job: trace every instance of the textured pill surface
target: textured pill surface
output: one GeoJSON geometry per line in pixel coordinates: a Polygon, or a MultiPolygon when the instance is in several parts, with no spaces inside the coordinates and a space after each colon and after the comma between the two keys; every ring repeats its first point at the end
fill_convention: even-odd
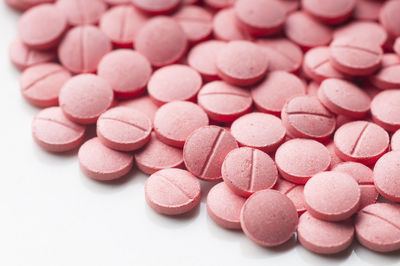
{"type": "Polygon", "coordinates": [[[370,77],[370,80],[373,85],[381,89],[395,89],[400,87],[400,64],[395,64],[397,65],[393,65],[386,67],[381,68],[376,74],[370,77]]]}
{"type": "Polygon", "coordinates": [[[83,0],[57,0],[57,7],[64,12],[67,17],[69,24],[73,26],[91,24],[97,24],[97,23],[107,8],[107,6],[105,2],[101,0],[81,1],[83,0]]]}
{"type": "Polygon", "coordinates": [[[380,158],[375,165],[373,172],[374,173],[373,177],[374,183],[376,188],[382,196],[394,202],[400,202],[400,167],[399,169],[400,161],[400,151],[392,151],[387,153],[380,158]]]}
{"type": "Polygon", "coordinates": [[[393,132],[400,128],[400,107],[399,103],[400,99],[400,90],[387,90],[382,92],[381,92],[375,96],[371,103],[371,112],[373,121],[377,124],[384,128],[385,130],[393,132]]]}
{"type": "Polygon", "coordinates": [[[355,21],[335,29],[334,34],[334,39],[337,39],[341,37],[352,36],[352,38],[356,38],[359,40],[363,40],[367,42],[374,42],[380,46],[384,46],[388,38],[388,35],[384,28],[379,24],[374,22],[362,21],[355,21]]]}
{"type": "Polygon", "coordinates": [[[400,151],[400,130],[398,130],[392,135],[391,140],[391,150],[396,151],[400,151]]]}
{"type": "Polygon", "coordinates": [[[331,1],[327,0],[323,1],[315,0],[302,0],[302,8],[307,12],[318,19],[324,22],[329,23],[338,23],[343,21],[347,19],[351,14],[356,4],[356,0],[341,0],[331,1]]]}
{"type": "Polygon", "coordinates": [[[250,34],[248,33],[237,25],[238,24],[236,16],[233,8],[226,8],[228,9],[223,9],[217,13],[214,17],[213,22],[213,31],[216,39],[224,41],[243,40],[247,40],[251,39],[250,34]]]}
{"type": "Polygon", "coordinates": [[[294,204],[299,215],[305,212],[306,210],[303,190],[304,192],[304,185],[296,184],[279,177],[274,187],[274,189],[280,192],[288,197],[293,203],[294,204]]]}
{"type": "Polygon", "coordinates": [[[155,114],[158,109],[158,107],[148,95],[145,95],[131,99],[123,101],[118,102],[118,106],[124,106],[138,111],[144,113],[153,123],[155,114]]]}
{"type": "Polygon", "coordinates": [[[172,12],[173,10],[177,8],[182,1],[180,0],[132,0],[131,2],[138,8],[142,11],[149,14],[154,15],[164,14],[172,12]]]}

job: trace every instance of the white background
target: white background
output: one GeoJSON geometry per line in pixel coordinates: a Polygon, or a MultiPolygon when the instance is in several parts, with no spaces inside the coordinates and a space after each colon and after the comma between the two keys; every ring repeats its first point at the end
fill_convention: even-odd
{"type": "Polygon", "coordinates": [[[296,243],[294,238],[286,244],[278,248],[268,249],[255,245],[240,232],[221,229],[208,217],[205,204],[206,194],[212,184],[203,184],[203,194],[200,207],[183,217],[177,218],[164,217],[153,212],[145,203],[143,187],[146,176],[134,169],[124,180],[110,183],[101,183],[89,179],[80,172],[75,152],[63,155],[50,154],[37,147],[32,140],[30,126],[32,118],[39,110],[26,103],[20,95],[18,81],[19,73],[8,60],[8,45],[16,35],[16,27],[19,14],[7,7],[4,0],[0,0],[0,123],[0,265],[7,266],[84,266],[171,265],[352,265],[400,265],[400,252],[385,255],[377,254],[355,244],[347,251],[337,256],[319,256],[309,252],[296,243]]]}

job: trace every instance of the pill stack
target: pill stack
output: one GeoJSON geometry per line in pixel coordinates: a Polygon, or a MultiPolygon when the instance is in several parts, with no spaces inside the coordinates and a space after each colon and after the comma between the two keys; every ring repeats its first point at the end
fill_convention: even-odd
{"type": "Polygon", "coordinates": [[[18,37],[10,46],[10,59],[22,72],[20,80],[21,93],[29,103],[42,109],[35,117],[32,124],[33,138],[40,147],[50,152],[64,152],[77,149],[81,169],[90,178],[102,181],[117,179],[127,174],[135,164],[143,172],[150,175],[145,185],[145,200],[155,211],[165,215],[177,215],[190,211],[199,204],[201,191],[200,182],[216,182],[207,197],[207,214],[223,228],[243,230],[247,237],[262,246],[271,247],[286,243],[297,231],[297,239],[308,250],[322,254],[338,253],[349,247],[355,236],[360,243],[373,251],[388,252],[400,249],[400,163],[400,0],[202,0],[5,0],[12,7],[23,12],[18,25],[18,37]],[[89,139],[84,134],[90,124],[96,124],[97,137],[89,139]]]}

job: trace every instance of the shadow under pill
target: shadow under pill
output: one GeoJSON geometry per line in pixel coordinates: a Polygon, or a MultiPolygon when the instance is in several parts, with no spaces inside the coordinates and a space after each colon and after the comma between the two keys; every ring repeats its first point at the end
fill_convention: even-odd
{"type": "Polygon", "coordinates": [[[220,226],[213,221],[210,217],[206,211],[205,215],[207,216],[206,218],[207,226],[212,235],[212,236],[224,241],[232,243],[233,242],[237,242],[242,238],[246,238],[241,229],[227,229],[220,226]]]}
{"type": "Polygon", "coordinates": [[[354,249],[355,253],[359,259],[366,263],[370,265],[375,265],[379,266],[384,265],[399,265],[400,259],[400,250],[395,251],[386,253],[383,253],[375,252],[364,247],[360,244],[357,242],[354,249]]]}
{"type": "Polygon", "coordinates": [[[274,257],[283,255],[288,252],[292,250],[296,245],[296,238],[294,234],[288,241],[281,245],[276,247],[264,247],[260,246],[248,239],[247,238],[242,240],[241,243],[242,254],[247,258],[258,259],[264,259],[270,257],[274,257]]]}
{"type": "Polygon", "coordinates": [[[206,202],[207,197],[208,193],[211,189],[213,187],[220,182],[211,182],[199,180],[200,181],[201,189],[201,202],[206,202]]]}

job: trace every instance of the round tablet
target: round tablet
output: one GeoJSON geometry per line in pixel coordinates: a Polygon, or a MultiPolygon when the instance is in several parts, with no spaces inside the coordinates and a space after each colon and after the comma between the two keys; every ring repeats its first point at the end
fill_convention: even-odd
{"type": "Polygon", "coordinates": [[[108,4],[113,6],[115,5],[119,5],[130,4],[131,2],[131,0],[103,0],[108,4]]]}
{"type": "Polygon", "coordinates": [[[133,155],[131,154],[113,150],[103,145],[99,138],[95,137],[85,142],[79,149],[78,156],[80,167],[83,173],[89,177],[96,180],[103,181],[112,180],[117,179],[127,174],[132,169],[133,163],[133,155]]]}
{"type": "Polygon", "coordinates": [[[391,140],[391,150],[396,151],[400,151],[400,130],[398,130],[392,135],[391,140]]]}
{"type": "Polygon", "coordinates": [[[77,124],[67,119],[67,118],[59,107],[53,107],[44,109],[36,115],[32,123],[32,134],[35,141],[41,148],[51,152],[63,152],[72,150],[80,145],[84,139],[85,131],[85,127],[77,124]]]}
{"type": "Polygon", "coordinates": [[[211,188],[212,189],[208,192],[206,205],[208,213],[212,220],[220,226],[229,229],[241,229],[240,220],[240,213],[246,199],[235,194],[224,182],[220,182],[211,188]]]}
{"type": "Polygon", "coordinates": [[[400,151],[391,151],[382,156],[376,163],[373,171],[373,175],[374,183],[376,188],[382,196],[394,202],[400,202],[400,171],[399,167],[400,161],[400,151]]]}
{"type": "Polygon", "coordinates": [[[67,117],[73,121],[82,124],[91,124],[96,122],[98,117],[111,106],[113,99],[113,92],[109,84],[104,79],[92,74],[81,74],[69,79],[60,90],[59,99],[60,106],[67,117]]]}
{"type": "Polygon", "coordinates": [[[44,50],[51,48],[57,45],[67,27],[67,20],[63,12],[54,5],[50,4],[43,4],[30,9],[21,16],[18,25],[18,31],[21,41],[26,45],[32,48],[44,50]]]}
{"type": "Polygon", "coordinates": [[[333,141],[330,141],[327,145],[326,143],[326,148],[328,149],[331,159],[330,169],[332,169],[337,165],[343,162],[343,161],[336,153],[335,149],[336,149],[333,141]]]}
{"type": "Polygon", "coordinates": [[[182,147],[190,134],[197,129],[210,124],[206,113],[197,105],[191,102],[179,101],[174,101],[164,105],[157,110],[154,120],[154,129],[159,139],[166,144],[178,147],[182,147]]]}
{"type": "Polygon", "coordinates": [[[277,150],[275,154],[275,161],[278,169],[283,178],[294,183],[300,184],[304,184],[314,175],[320,172],[327,170],[330,165],[331,159],[328,149],[323,145],[315,140],[305,139],[292,139],[281,145],[277,150]]]}
{"type": "Polygon", "coordinates": [[[355,228],[358,241],[364,246],[374,251],[381,252],[391,252],[400,249],[400,209],[398,205],[386,203],[376,203],[378,204],[368,205],[358,213],[355,219],[355,228]]]}
{"type": "Polygon", "coordinates": [[[240,218],[242,229],[247,237],[259,245],[267,247],[272,247],[280,245],[289,240],[293,235],[296,229],[298,222],[298,215],[295,207],[291,200],[286,196],[277,191],[273,190],[267,189],[255,193],[247,200],[242,209],[240,218]]]}
{"type": "Polygon", "coordinates": [[[64,83],[71,78],[71,73],[58,64],[52,63],[43,63],[45,64],[40,64],[27,68],[22,74],[20,78],[20,86],[22,94],[28,102],[36,106],[41,107],[46,107],[51,106],[58,105],[58,100],[59,92],[64,83]]]}
{"type": "Polygon", "coordinates": [[[152,133],[150,141],[141,149],[134,153],[136,164],[141,171],[147,174],[152,174],[157,171],[162,169],[173,168],[182,168],[184,164],[183,161],[183,153],[181,149],[167,145],[162,142],[156,137],[155,133],[152,133]]]}
{"type": "Polygon", "coordinates": [[[148,58],[151,64],[155,67],[159,67],[174,63],[180,60],[185,54],[187,47],[187,37],[180,25],[172,18],[162,16],[150,19],[140,30],[136,36],[135,44],[134,45],[136,50],[148,58]]]}
{"type": "Polygon", "coordinates": [[[322,104],[332,112],[337,114],[346,116],[354,118],[361,118],[365,116],[369,110],[371,101],[367,93],[366,93],[358,87],[350,82],[340,79],[329,78],[322,82],[318,91],[318,97],[322,104]]]}
{"type": "Polygon", "coordinates": [[[104,55],[111,51],[112,47],[111,42],[105,34],[96,27],[92,26],[80,26],[72,29],[67,33],[58,48],[58,54],[61,64],[73,73],[91,73],[96,71],[99,62],[104,55]]]}
{"type": "Polygon", "coordinates": [[[138,111],[143,113],[144,114],[152,121],[154,121],[154,117],[156,112],[158,109],[158,107],[149,96],[145,95],[138,97],[128,100],[118,102],[118,106],[122,106],[130,108],[138,111]]]}
{"type": "Polygon", "coordinates": [[[259,149],[267,153],[274,152],[284,140],[285,135],[286,131],[282,124],[280,119],[275,116],[268,114],[258,112],[254,112],[243,116],[234,121],[231,127],[231,132],[240,145],[254,148],[259,149]]]}
{"type": "Polygon", "coordinates": [[[227,8],[221,10],[217,13],[215,15],[213,19],[213,29],[214,35],[216,39],[224,41],[243,40],[250,40],[251,38],[249,34],[237,25],[237,19],[233,8],[227,8]]]}
{"type": "Polygon", "coordinates": [[[393,132],[400,128],[400,105],[398,104],[400,100],[400,91],[396,89],[397,90],[388,90],[381,92],[375,96],[371,103],[371,112],[373,121],[384,128],[385,130],[393,132]]]}
{"type": "Polygon", "coordinates": [[[370,80],[373,85],[380,89],[395,89],[400,87],[400,64],[396,65],[394,65],[382,68],[374,75],[370,76],[370,80]]]}
{"type": "Polygon", "coordinates": [[[298,96],[289,100],[283,108],[281,115],[282,123],[291,134],[293,137],[314,139],[318,141],[323,141],[329,138],[335,129],[336,124],[336,120],[333,114],[330,113],[315,97],[307,96],[298,96]]]}
{"type": "Polygon", "coordinates": [[[114,45],[118,47],[131,48],[134,41],[138,32],[141,28],[147,21],[148,17],[144,15],[132,6],[128,5],[118,5],[113,7],[103,14],[101,18],[99,23],[99,27],[111,40],[114,45]]]}
{"type": "Polygon", "coordinates": [[[49,3],[53,3],[56,1],[54,0],[5,0],[5,3],[9,5],[11,7],[15,9],[20,11],[24,11],[38,5],[43,4],[49,3]]]}
{"type": "Polygon", "coordinates": [[[396,37],[400,36],[400,18],[398,15],[400,11],[400,0],[393,0],[385,2],[380,11],[379,20],[380,22],[385,28],[388,33],[393,36],[396,37]]]}
{"type": "Polygon", "coordinates": [[[319,46],[328,45],[332,38],[332,32],[330,28],[322,24],[304,12],[298,11],[290,14],[287,18],[285,26],[285,32],[287,37],[292,41],[297,44],[301,47],[306,50],[315,47],[319,46]]]}
{"type": "Polygon", "coordinates": [[[297,184],[287,181],[286,180],[282,178],[278,178],[274,188],[276,190],[287,196],[293,203],[294,204],[299,215],[305,212],[306,211],[304,199],[304,185],[297,184]]]}
{"type": "Polygon", "coordinates": [[[249,112],[252,107],[252,99],[250,94],[248,91],[226,83],[222,81],[213,81],[203,86],[198,95],[197,99],[198,103],[208,115],[212,120],[220,122],[230,122],[249,112]]]}
{"type": "Polygon", "coordinates": [[[356,0],[356,5],[353,12],[353,18],[357,20],[370,20],[377,21],[379,18],[379,14],[383,1],[369,0],[356,0]]]}
{"type": "Polygon", "coordinates": [[[399,56],[400,56],[400,37],[398,37],[395,41],[393,48],[394,52],[399,56]]]}
{"type": "Polygon", "coordinates": [[[204,0],[204,3],[208,6],[214,9],[222,9],[227,8],[233,5],[236,0],[204,0]]]}
{"type": "Polygon", "coordinates": [[[159,105],[160,105],[177,100],[185,101],[186,100],[191,101],[195,100],[196,96],[202,85],[202,80],[200,74],[195,70],[188,66],[176,64],[177,65],[172,65],[163,67],[154,72],[149,81],[147,88],[150,97],[159,105]]]}
{"type": "Polygon", "coordinates": [[[318,19],[326,23],[339,23],[349,18],[356,4],[356,0],[341,0],[333,1],[327,0],[323,1],[317,0],[302,0],[302,8],[307,12],[318,19]]]}
{"type": "Polygon", "coordinates": [[[242,86],[248,86],[257,82],[263,78],[268,68],[268,62],[267,58],[259,47],[252,43],[247,41],[232,41],[220,50],[219,51],[216,59],[216,63],[218,74],[222,79],[231,84],[242,86]]]}
{"type": "Polygon", "coordinates": [[[207,127],[202,127],[193,132],[188,138],[184,146],[183,153],[184,162],[187,169],[193,174],[199,178],[206,181],[217,181],[221,179],[221,167],[226,156],[230,151],[238,147],[237,143],[232,135],[226,130],[220,127],[214,126],[205,126],[207,127]]]}
{"type": "Polygon", "coordinates": [[[100,18],[103,14],[106,11],[107,7],[106,3],[102,0],[93,0],[89,1],[75,0],[57,0],[57,6],[67,17],[69,24],[73,26],[89,24],[97,24],[100,18]]]}
{"type": "Polygon", "coordinates": [[[385,53],[382,58],[382,68],[391,67],[389,66],[399,65],[400,63],[400,58],[397,54],[393,53],[385,53]]]}
{"type": "Polygon", "coordinates": [[[269,155],[257,149],[243,147],[232,150],[226,157],[222,165],[221,171],[223,180],[230,189],[240,196],[247,197],[260,190],[272,188],[276,183],[278,176],[277,169],[274,162],[269,155]]]}
{"type": "Polygon", "coordinates": [[[318,96],[318,92],[320,84],[319,83],[315,81],[311,81],[308,85],[306,89],[306,95],[310,96],[315,97],[317,98],[318,96]]]}
{"type": "Polygon", "coordinates": [[[334,137],[335,149],[336,153],[342,160],[359,162],[365,164],[373,164],[387,151],[389,144],[389,135],[385,130],[376,124],[365,121],[356,121],[347,123],[339,128],[335,133],[334,137]]]}
{"type": "Polygon", "coordinates": [[[144,91],[152,73],[152,69],[150,64],[146,57],[135,51],[124,49],[118,49],[106,54],[99,63],[97,74],[108,82],[113,89],[116,97],[122,98],[133,97],[140,94],[144,91]]]}
{"type": "Polygon", "coordinates": [[[309,250],[318,254],[336,254],[348,248],[352,244],[354,235],[354,227],[351,221],[349,220],[341,222],[331,222],[325,221],[315,218],[308,212],[306,212],[299,218],[299,222],[297,232],[298,239],[302,246],[309,250]]]}
{"type": "Polygon", "coordinates": [[[177,215],[185,213],[196,207],[199,203],[201,190],[200,183],[195,176],[186,170],[170,168],[171,169],[164,169],[156,172],[149,177],[145,184],[145,197],[147,202],[152,209],[161,214],[168,215],[177,215]]]}
{"type": "Polygon", "coordinates": [[[337,39],[341,37],[346,37],[351,36],[352,38],[356,38],[360,40],[363,40],[367,42],[373,42],[383,47],[388,39],[388,35],[384,28],[379,24],[375,22],[361,21],[356,21],[345,25],[338,28],[334,31],[334,39],[337,39]]]}
{"type": "Polygon", "coordinates": [[[155,15],[166,14],[170,13],[173,11],[181,4],[182,0],[132,0],[133,5],[142,11],[151,15],[155,15]]]}

